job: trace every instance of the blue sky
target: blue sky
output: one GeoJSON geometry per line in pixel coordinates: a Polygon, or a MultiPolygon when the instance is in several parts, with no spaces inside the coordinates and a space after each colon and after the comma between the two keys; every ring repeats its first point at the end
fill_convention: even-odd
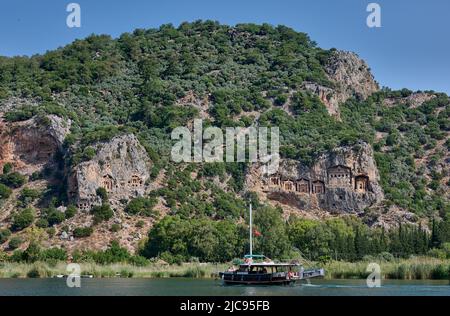
{"type": "Polygon", "coordinates": [[[333,47],[356,52],[368,62],[376,79],[381,85],[397,89],[405,87],[415,90],[425,90],[430,89],[450,93],[450,26],[448,17],[450,13],[450,1],[446,0],[273,0],[228,0],[224,1],[204,0],[168,0],[158,1],[130,0],[126,1],[102,0],[43,0],[37,1],[15,0],[1,0],[0,5],[0,55],[12,56],[17,55],[30,55],[51,50],[93,33],[109,34],[115,37],[124,32],[129,32],[137,28],[151,28],[166,23],[177,25],[181,22],[199,19],[210,19],[232,25],[245,22],[279,24],[287,25],[299,31],[305,32],[323,48],[333,47]],[[382,10],[382,28],[371,29],[366,26],[366,7],[371,2],[380,3],[382,10]],[[78,29],[67,27],[65,22],[67,17],[66,6],[71,2],[76,2],[80,4],[82,12],[82,27],[78,29]]]}

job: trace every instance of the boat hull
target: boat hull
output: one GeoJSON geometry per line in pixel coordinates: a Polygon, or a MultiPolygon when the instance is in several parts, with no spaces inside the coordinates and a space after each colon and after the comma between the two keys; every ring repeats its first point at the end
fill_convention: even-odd
{"type": "Polygon", "coordinates": [[[313,270],[307,270],[293,276],[285,273],[268,273],[264,274],[258,273],[254,274],[250,273],[224,272],[219,273],[219,275],[225,285],[287,285],[292,284],[298,281],[313,278],[320,277],[324,276],[324,269],[315,269],[313,270]]]}
{"type": "Polygon", "coordinates": [[[254,274],[256,275],[248,274],[226,273],[220,273],[220,276],[224,284],[229,285],[288,285],[293,283],[297,280],[293,279],[288,279],[284,276],[285,277],[277,277],[270,274],[254,274]]]}

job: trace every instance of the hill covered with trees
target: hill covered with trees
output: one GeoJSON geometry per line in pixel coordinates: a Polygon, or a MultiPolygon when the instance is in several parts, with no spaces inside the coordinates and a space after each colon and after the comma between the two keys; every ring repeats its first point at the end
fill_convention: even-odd
{"type": "Polygon", "coordinates": [[[75,252],[77,258],[105,258],[106,254],[92,254],[112,241],[114,246],[107,256],[137,262],[144,258],[131,256],[114,241],[117,236],[122,246],[147,258],[158,257],[170,263],[191,260],[223,262],[244,255],[247,246],[247,206],[250,198],[255,206],[255,225],[262,234],[256,241],[256,250],[275,258],[306,256],[312,259],[335,259],[356,260],[368,255],[401,256],[429,253],[448,257],[450,240],[449,159],[450,98],[446,95],[432,91],[392,91],[388,88],[378,89],[366,65],[352,54],[319,48],[307,35],[283,26],[240,24],[233,27],[210,21],[198,21],[177,26],[164,25],[157,29],[137,30],[114,39],[104,35],[94,35],[45,54],[28,57],[0,58],[0,135],[19,135],[36,138],[37,146],[45,147],[48,152],[36,154],[33,144],[23,145],[22,166],[13,161],[8,145],[0,140],[0,243],[11,260],[29,260],[32,250],[36,259],[39,244],[64,250],[55,254],[59,258],[75,252]],[[340,146],[352,146],[362,141],[372,146],[384,196],[382,203],[366,210],[361,216],[352,215],[319,219],[303,218],[291,213],[287,218],[283,208],[260,200],[257,193],[247,191],[246,184],[250,165],[245,163],[175,164],[170,160],[171,132],[176,126],[190,126],[194,118],[202,118],[205,126],[212,125],[220,127],[279,126],[281,157],[311,165],[317,157],[340,146]],[[136,136],[151,161],[146,193],[112,204],[108,181],[93,194],[100,204],[83,211],[71,196],[71,171],[93,160],[103,169],[105,162],[98,158],[100,145],[130,134],[136,136]],[[369,225],[388,210],[408,213],[411,219],[387,229],[369,225]],[[30,131],[30,122],[40,131],[37,137],[30,131]],[[52,140],[41,144],[39,138],[52,140]],[[34,159],[27,163],[27,155],[34,159]]]}

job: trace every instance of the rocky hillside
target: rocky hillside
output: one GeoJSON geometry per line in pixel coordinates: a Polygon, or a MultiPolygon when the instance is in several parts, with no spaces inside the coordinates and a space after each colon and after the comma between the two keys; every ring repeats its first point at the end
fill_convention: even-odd
{"type": "MultiPolygon", "coordinates": [[[[304,34],[282,26],[243,24],[232,27],[207,21],[181,24],[178,28],[166,24],[158,29],[140,30],[112,39],[107,36],[92,36],[43,55],[0,59],[0,236],[2,250],[10,254],[16,249],[25,249],[37,238],[45,247],[58,246],[70,252],[86,249],[105,250],[113,239],[132,252],[145,248],[147,256],[182,253],[185,259],[195,255],[212,260],[223,260],[191,249],[186,240],[199,245],[196,235],[203,234],[213,239],[232,232],[236,234],[246,219],[245,210],[249,198],[279,225],[290,225],[294,217],[325,221],[338,217],[356,219],[359,225],[392,229],[403,223],[431,230],[432,221],[443,222],[449,217],[449,129],[450,99],[446,95],[431,91],[423,92],[380,90],[367,64],[354,53],[320,49],[304,34]],[[278,173],[266,178],[259,173],[259,166],[245,163],[175,164],[170,160],[171,132],[177,126],[192,127],[193,118],[203,118],[206,123],[220,127],[276,126],[280,128],[282,161],[278,173]],[[174,223],[186,228],[172,236],[181,239],[172,245],[159,235],[174,223]],[[197,224],[209,233],[194,229],[197,224]]],[[[280,228],[285,236],[282,243],[295,242],[290,228],[280,228]]],[[[241,249],[235,243],[230,249],[241,249]]]]}

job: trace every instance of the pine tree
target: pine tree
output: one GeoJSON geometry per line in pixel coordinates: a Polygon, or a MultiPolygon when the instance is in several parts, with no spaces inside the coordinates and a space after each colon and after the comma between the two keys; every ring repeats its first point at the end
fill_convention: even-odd
{"type": "Polygon", "coordinates": [[[432,228],[432,232],[430,242],[430,248],[437,248],[440,246],[439,233],[439,228],[437,224],[435,219],[433,219],[432,228]]]}

